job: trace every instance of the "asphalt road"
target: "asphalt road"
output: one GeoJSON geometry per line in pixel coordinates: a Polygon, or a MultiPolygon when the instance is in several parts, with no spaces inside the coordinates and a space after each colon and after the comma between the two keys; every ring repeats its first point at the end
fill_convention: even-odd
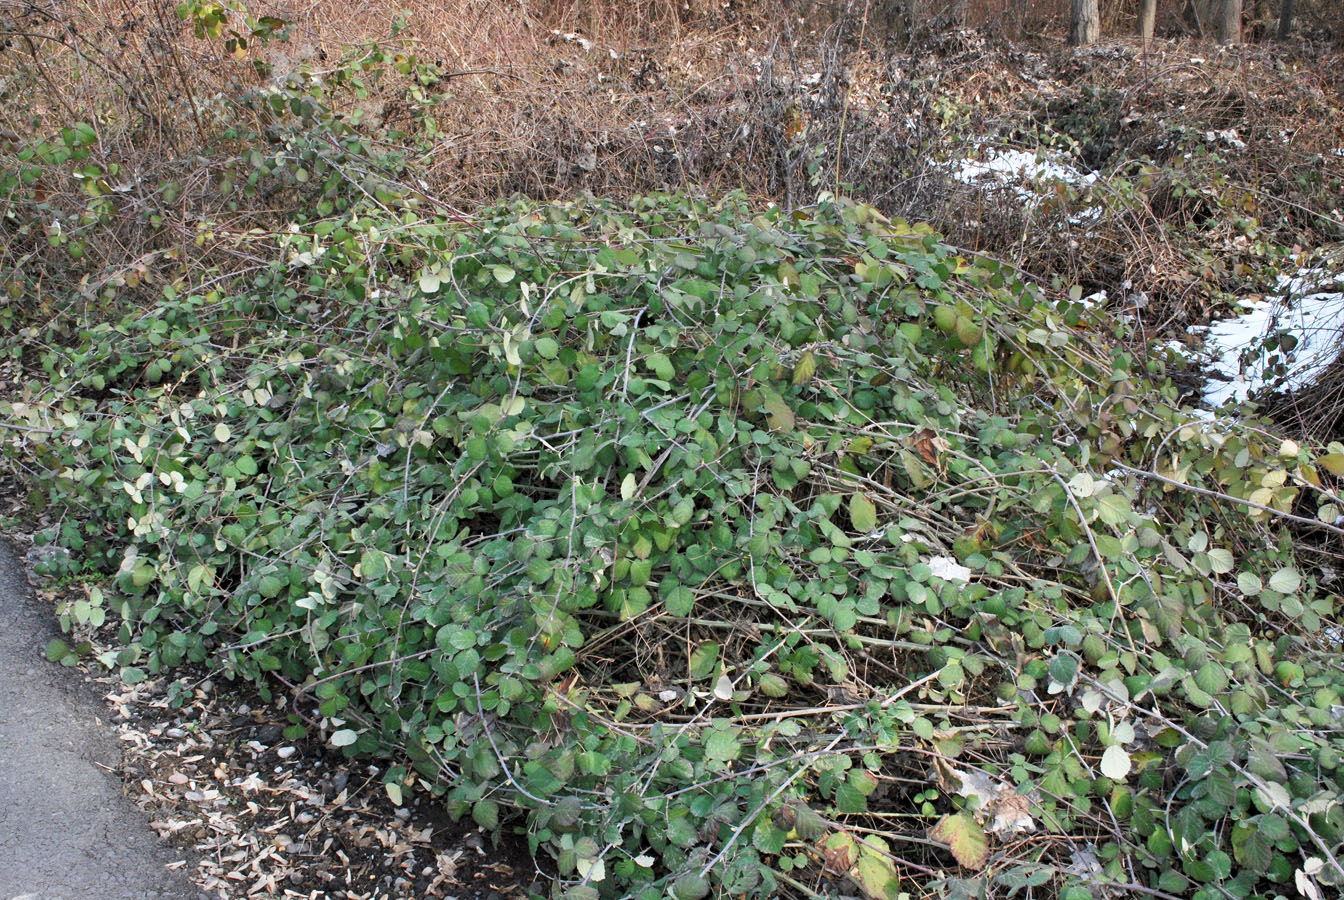
{"type": "Polygon", "coordinates": [[[119,779],[111,771],[121,760],[115,733],[105,722],[106,708],[100,697],[76,673],[45,660],[44,646],[57,632],[51,610],[41,608],[28,591],[23,562],[8,544],[0,539],[0,900],[195,900],[201,895],[184,877],[164,867],[175,858],[151,830],[143,813],[123,795],[119,779]]]}

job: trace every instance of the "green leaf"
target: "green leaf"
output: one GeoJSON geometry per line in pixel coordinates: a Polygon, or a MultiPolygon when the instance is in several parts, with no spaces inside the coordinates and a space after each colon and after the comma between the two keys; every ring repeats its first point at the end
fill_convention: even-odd
{"type": "Polygon", "coordinates": [[[645,359],[645,364],[658,378],[669,382],[674,380],[676,376],[675,370],[669,358],[664,353],[651,353],[645,359]]]}
{"type": "Polygon", "coordinates": [[[1211,695],[1217,695],[1226,690],[1228,683],[1227,673],[1222,665],[1213,661],[1208,661],[1202,665],[1195,675],[1195,682],[1200,689],[1211,695]]]}
{"type": "Polygon", "coordinates": [[[875,836],[867,836],[858,845],[859,853],[857,863],[851,877],[867,896],[875,900],[897,900],[901,895],[899,878],[893,861],[890,857],[886,842],[875,836]]]}
{"type": "Polygon", "coordinates": [[[699,679],[707,678],[714,670],[718,659],[719,647],[718,642],[704,642],[696,647],[692,652],[689,661],[689,673],[692,678],[699,679]]]}
{"type": "Polygon", "coordinates": [[[768,855],[777,855],[783,848],[787,839],[786,833],[777,827],[767,818],[763,817],[757,821],[752,832],[752,845],[761,852],[768,855]]]}
{"type": "Polygon", "coordinates": [[[1258,832],[1252,832],[1235,852],[1239,861],[1251,871],[1257,873],[1265,873],[1273,862],[1273,848],[1266,836],[1258,832]]]}
{"type": "Polygon", "coordinates": [[[69,646],[62,640],[58,638],[52,640],[47,643],[44,652],[47,659],[53,662],[58,662],[71,653],[69,646]]]}
{"type": "Polygon", "coordinates": [[[538,355],[547,360],[553,360],[558,356],[559,350],[559,344],[555,339],[548,337],[537,338],[533,345],[538,355]]]}
{"type": "Polygon", "coordinates": [[[353,730],[349,729],[341,729],[333,733],[330,738],[331,744],[336,747],[344,747],[353,744],[357,741],[358,737],[357,733],[353,730]]]}
{"type": "Polygon", "coordinates": [[[983,868],[988,859],[988,842],[985,833],[979,824],[966,812],[945,816],[930,832],[929,836],[933,840],[948,846],[958,863],[965,868],[978,869],[983,868]]]}
{"type": "Polygon", "coordinates": [[[494,800],[482,799],[475,802],[471,811],[473,820],[482,828],[492,832],[498,828],[499,820],[499,806],[494,800]]]}
{"type": "Polygon", "coordinates": [[[368,549],[362,553],[359,566],[362,577],[369,579],[379,578],[387,574],[388,570],[386,556],[382,551],[375,549],[368,549]]]}
{"type": "Polygon", "coordinates": [[[689,616],[694,607],[695,599],[695,593],[688,587],[679,584],[668,590],[664,601],[667,612],[672,615],[682,617],[689,616]]]}
{"type": "Polygon", "coordinates": [[[788,694],[788,682],[778,674],[773,672],[767,672],[761,676],[758,683],[762,693],[771,698],[782,698],[788,694]]]}
{"type": "Polygon", "coordinates": [[[1294,594],[1301,585],[1301,575],[1295,568],[1285,567],[1274,573],[1269,580],[1269,587],[1273,590],[1283,594],[1294,594]]]}
{"type": "Polygon", "coordinates": [[[491,267],[491,272],[496,281],[502,284],[506,284],[513,280],[516,274],[514,269],[506,265],[495,265],[491,267]]]}
{"type": "Polygon", "coordinates": [[[1238,588],[1247,596],[1252,597],[1257,595],[1262,591],[1263,586],[1260,578],[1254,574],[1249,572],[1240,572],[1237,577],[1238,588]]]}
{"type": "Polygon", "coordinates": [[[1076,497],[1081,498],[1091,497],[1096,491],[1096,483],[1092,476],[1087,472],[1077,472],[1070,480],[1068,484],[1070,490],[1076,497]]]}
{"type": "Polygon", "coordinates": [[[835,795],[836,809],[842,814],[859,814],[867,811],[867,797],[854,785],[847,780],[837,785],[835,795]]]}
{"type": "Polygon", "coordinates": [[[1208,551],[1207,555],[1210,563],[1211,570],[1215,573],[1221,574],[1229,572],[1235,567],[1235,561],[1233,556],[1230,551],[1221,548],[1217,548],[1208,551]]]}
{"type": "Polygon", "coordinates": [[[1131,510],[1129,500],[1117,493],[1112,493],[1100,498],[1097,502],[1098,517],[1105,523],[1113,526],[1127,523],[1131,510]]]}
{"type": "Polygon", "coordinates": [[[851,521],[854,528],[858,533],[869,533],[875,529],[877,522],[877,512],[875,504],[864,494],[855,492],[851,497],[849,507],[851,521]]]}
{"type": "Polygon", "coordinates": [[[620,487],[620,495],[622,500],[628,500],[633,497],[638,487],[638,482],[633,472],[626,475],[622,481],[620,487]]]}
{"type": "Polygon", "coordinates": [[[763,407],[767,413],[767,424],[771,431],[779,432],[792,430],[795,425],[795,416],[793,410],[782,398],[773,397],[768,399],[763,403],[763,407]]]}
{"type": "Polygon", "coordinates": [[[740,756],[741,748],[740,740],[730,732],[719,729],[711,729],[707,734],[704,747],[706,758],[723,761],[732,761],[740,756]]]}
{"type": "Polygon", "coordinates": [[[674,900],[702,900],[710,893],[710,884],[706,878],[697,874],[686,874],[679,877],[672,885],[671,892],[674,900]]]}
{"type": "Polygon", "coordinates": [[[1120,745],[1113,745],[1104,750],[1100,763],[1100,770],[1105,777],[1118,781],[1126,778],[1131,770],[1131,760],[1129,755],[1120,745]]]}

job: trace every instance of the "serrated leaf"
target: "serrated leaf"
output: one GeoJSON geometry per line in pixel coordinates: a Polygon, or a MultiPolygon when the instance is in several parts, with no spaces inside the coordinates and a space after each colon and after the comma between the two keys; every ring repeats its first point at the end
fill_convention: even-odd
{"type": "Polygon", "coordinates": [[[1096,483],[1094,478],[1087,472],[1078,472],[1072,477],[1068,483],[1069,490],[1077,497],[1082,498],[1091,497],[1096,491],[1096,483]]]}
{"type": "Polygon", "coordinates": [[[877,522],[877,511],[874,503],[863,493],[856,493],[851,496],[849,510],[852,524],[855,530],[861,533],[869,533],[875,529],[877,522]]]}
{"type": "Polygon", "coordinates": [[[388,571],[386,557],[382,551],[370,548],[362,553],[360,561],[360,574],[367,579],[383,577],[388,571]]]}
{"type": "Polygon", "coordinates": [[[1117,493],[1110,493],[1096,501],[1099,518],[1108,525],[1118,525],[1126,523],[1131,510],[1129,500],[1117,493]]]}
{"type": "Polygon", "coordinates": [[[674,616],[688,616],[694,608],[695,594],[691,589],[683,585],[677,585],[669,590],[664,602],[667,612],[674,616]]]}
{"type": "Polygon", "coordinates": [[[1225,549],[1219,548],[1209,550],[1207,554],[1212,572],[1219,574],[1230,572],[1235,566],[1235,560],[1231,552],[1225,549]]]}
{"type": "Polygon", "coordinates": [[[710,883],[706,878],[697,874],[691,873],[680,876],[672,885],[671,893],[675,900],[702,900],[710,893],[710,883]]]}
{"type": "Polygon", "coordinates": [[[959,813],[946,816],[928,833],[931,839],[943,844],[947,845],[959,864],[966,868],[978,870],[984,866],[988,858],[988,843],[986,834],[982,828],[968,813],[959,813]]]}
{"type": "Polygon", "coordinates": [[[62,640],[58,638],[48,642],[45,648],[45,655],[47,659],[53,662],[58,662],[71,652],[67,644],[62,640]]]}
{"type": "Polygon", "coordinates": [[[1267,838],[1259,832],[1252,832],[1236,852],[1237,859],[1251,871],[1257,873],[1263,873],[1267,871],[1273,862],[1273,849],[1267,838]]]}
{"type": "Polygon", "coordinates": [[[225,443],[229,441],[231,437],[231,431],[227,424],[221,422],[216,425],[213,431],[213,435],[216,440],[221,443],[225,443]]]}
{"type": "Polygon", "coordinates": [[[506,265],[495,265],[491,267],[491,272],[496,281],[502,284],[506,284],[513,280],[516,274],[514,269],[506,265]]]}
{"type": "Polygon", "coordinates": [[[558,356],[559,348],[559,344],[555,339],[547,337],[538,338],[534,343],[534,347],[539,356],[548,360],[553,360],[558,356]]]}
{"type": "Polygon", "coordinates": [[[1320,466],[1332,474],[1338,476],[1344,476],[1344,453],[1328,453],[1318,458],[1316,462],[1320,466]]]}
{"type": "Polygon", "coordinates": [[[741,750],[741,743],[734,735],[726,731],[716,729],[709,731],[704,743],[705,758],[713,760],[730,761],[739,757],[741,750]]]}
{"type": "Polygon", "coordinates": [[[816,369],[815,357],[812,351],[805,351],[800,357],[792,375],[792,384],[797,385],[803,385],[809,382],[815,373],[816,369]]]}
{"type": "Polygon", "coordinates": [[[1228,679],[1226,671],[1221,664],[1209,660],[1201,666],[1194,676],[1195,682],[1200,689],[1211,695],[1218,695],[1228,687],[1228,679]]]}
{"type": "Polygon", "coordinates": [[[780,398],[774,397],[768,399],[762,404],[767,414],[767,426],[773,431],[779,432],[793,430],[796,420],[794,413],[787,403],[780,398]]]}
{"type": "Polygon", "coordinates": [[[867,797],[852,783],[846,781],[841,783],[836,787],[835,794],[836,809],[841,813],[848,814],[859,814],[867,811],[867,797]]]}
{"type": "Polygon", "coordinates": [[[761,676],[758,684],[761,690],[767,697],[778,698],[786,696],[788,692],[788,683],[782,676],[773,672],[768,672],[761,676]]]}
{"type": "Polygon", "coordinates": [[[1104,750],[1100,763],[1100,770],[1105,777],[1115,780],[1124,780],[1131,770],[1131,760],[1129,755],[1120,745],[1113,745],[1104,750]]]}
{"type": "Polygon", "coordinates": [[[882,839],[874,836],[868,836],[858,845],[859,853],[857,864],[849,876],[866,895],[874,900],[896,900],[900,896],[898,876],[893,862],[889,857],[887,845],[882,839]]]}
{"type": "Polygon", "coordinates": [[[718,659],[719,647],[718,642],[706,642],[699,645],[692,651],[689,661],[689,673],[693,679],[707,678],[714,669],[718,659]]]}
{"type": "Polygon", "coordinates": [[[794,814],[794,822],[793,829],[802,840],[809,841],[817,840],[827,832],[828,825],[825,819],[809,806],[802,803],[797,803],[792,807],[794,814]]]}
{"type": "Polygon", "coordinates": [[[1237,577],[1237,584],[1239,589],[1244,595],[1253,597],[1257,595],[1263,590],[1263,585],[1260,578],[1254,574],[1249,572],[1240,572],[1237,577]]]}
{"type": "Polygon", "coordinates": [[[783,848],[787,839],[786,833],[776,826],[767,818],[761,818],[754,827],[752,834],[752,845],[761,852],[768,855],[777,855],[783,848]]]}
{"type": "Polygon", "coordinates": [[[472,818],[480,827],[488,831],[493,831],[498,827],[499,811],[498,805],[494,800],[482,799],[473,804],[472,811],[472,818]]]}
{"type": "Polygon", "coordinates": [[[1294,594],[1301,585],[1301,575],[1295,568],[1287,567],[1277,571],[1269,578],[1269,587],[1275,591],[1284,594],[1294,594]]]}

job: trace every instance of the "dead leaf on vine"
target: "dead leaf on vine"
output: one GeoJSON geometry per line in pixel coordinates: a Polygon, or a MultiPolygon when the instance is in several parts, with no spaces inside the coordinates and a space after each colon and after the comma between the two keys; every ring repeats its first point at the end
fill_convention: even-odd
{"type": "Polygon", "coordinates": [[[820,842],[820,848],[826,870],[834,874],[848,874],[857,860],[858,852],[856,843],[853,837],[846,832],[837,832],[828,836],[820,842]]]}
{"type": "Polygon", "coordinates": [[[950,448],[950,444],[946,439],[939,436],[933,430],[925,428],[915,433],[912,437],[912,446],[925,462],[932,465],[937,465],[941,454],[945,452],[950,448]]]}
{"type": "Polygon", "coordinates": [[[982,827],[969,814],[959,813],[946,816],[930,830],[929,837],[933,840],[946,845],[961,866],[971,869],[982,869],[988,860],[988,844],[987,837],[982,827]]]}

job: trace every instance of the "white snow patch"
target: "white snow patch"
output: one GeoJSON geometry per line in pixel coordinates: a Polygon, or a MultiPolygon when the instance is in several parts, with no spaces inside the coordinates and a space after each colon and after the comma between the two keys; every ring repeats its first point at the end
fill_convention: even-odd
{"type": "Polygon", "coordinates": [[[1081,172],[1058,156],[1041,151],[1037,152],[984,146],[980,151],[980,159],[962,159],[953,171],[953,176],[964,183],[977,185],[989,181],[1005,184],[1012,182],[1060,181],[1073,184],[1089,184],[1097,180],[1097,174],[1081,172]]]}
{"type": "Polygon", "coordinates": [[[1219,143],[1223,143],[1234,149],[1240,150],[1245,149],[1246,145],[1239,137],[1238,132],[1234,129],[1211,131],[1205,133],[1206,143],[1210,144],[1219,143]]]}
{"type": "Polygon", "coordinates": [[[1108,298],[1107,290],[1103,289],[1092,294],[1082,297],[1079,301],[1084,308],[1089,310],[1105,304],[1108,298]]]}
{"type": "Polygon", "coordinates": [[[1331,291],[1322,289],[1340,286],[1340,278],[1318,269],[1302,269],[1294,276],[1279,276],[1280,296],[1252,303],[1245,314],[1217,322],[1206,328],[1204,352],[1211,358],[1207,368],[1217,375],[1205,383],[1204,402],[1215,409],[1230,401],[1241,402],[1266,385],[1261,365],[1254,360],[1244,373],[1241,368],[1241,356],[1244,350],[1278,330],[1292,334],[1298,342],[1292,354],[1291,370],[1282,384],[1283,389],[1298,389],[1311,384],[1338,355],[1344,338],[1344,291],[1331,291]]]}

